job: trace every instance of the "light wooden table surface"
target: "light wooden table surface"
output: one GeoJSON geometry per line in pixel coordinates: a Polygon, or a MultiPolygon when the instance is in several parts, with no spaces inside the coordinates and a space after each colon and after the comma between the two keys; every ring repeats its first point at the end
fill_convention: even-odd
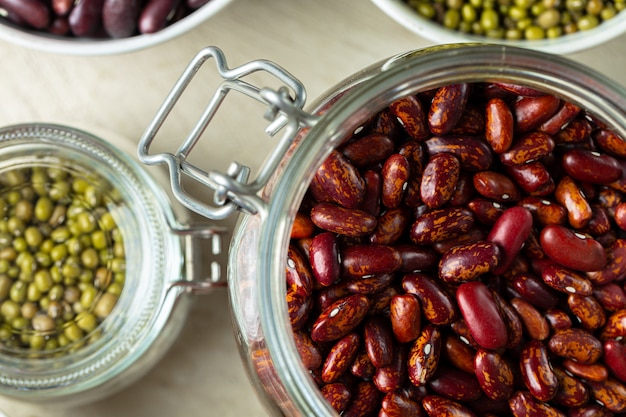
{"type": "MultiPolygon", "coordinates": [[[[303,82],[312,100],[341,80],[366,66],[396,53],[426,46],[431,42],[413,35],[386,16],[367,0],[236,0],[231,6],[191,33],[151,49],[125,55],[87,58],[55,55],[0,43],[0,126],[24,122],[57,122],[106,128],[135,141],[139,138],[165,96],[187,63],[203,46],[216,45],[225,52],[232,67],[256,59],[265,58],[280,64],[303,82]]],[[[97,403],[75,409],[57,410],[0,399],[0,411],[11,417],[68,417],[261,416],[266,415],[249,384],[239,357],[230,320],[226,292],[218,292],[197,299],[179,339],[161,362],[143,378],[125,391],[97,403]]],[[[224,143],[202,143],[196,151],[211,164],[236,159],[255,167],[271,145],[262,133],[262,111],[249,115],[250,109],[245,105],[238,111],[229,112],[211,129],[224,143]],[[247,122],[249,118],[261,120],[259,125],[247,122]]],[[[588,64],[626,86],[626,35],[600,47],[569,56],[575,60],[588,64]]],[[[178,138],[186,133],[211,92],[195,88],[193,97],[184,103],[182,114],[164,128],[163,135],[178,138]]]]}

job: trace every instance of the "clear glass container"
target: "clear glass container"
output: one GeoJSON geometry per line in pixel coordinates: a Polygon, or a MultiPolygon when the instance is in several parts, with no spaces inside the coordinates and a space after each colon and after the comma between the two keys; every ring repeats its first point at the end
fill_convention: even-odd
{"type": "MultiPolygon", "coordinates": [[[[328,416],[336,414],[322,397],[309,373],[301,363],[294,341],[285,298],[285,268],[292,224],[310,182],[321,163],[340,142],[361,127],[370,117],[401,97],[453,83],[502,82],[521,84],[550,93],[586,109],[622,137],[626,137],[626,88],[589,68],[565,58],[534,51],[494,45],[465,44],[440,46],[394,56],[363,70],[331,89],[311,106],[308,112],[302,110],[304,94],[295,81],[278,91],[250,86],[239,76],[258,70],[269,70],[266,61],[255,62],[239,68],[227,69],[219,50],[211,47],[201,51],[185,72],[141,140],[139,150],[141,161],[151,164],[166,163],[175,171],[182,166],[177,175],[188,176],[216,190],[215,206],[198,204],[193,197],[174,191],[179,201],[206,217],[218,218],[232,214],[239,209],[242,213],[229,250],[228,282],[237,341],[251,380],[271,414],[295,416],[328,416]],[[169,155],[173,160],[184,160],[191,143],[198,140],[219,106],[223,91],[237,89],[270,106],[270,131],[281,125],[285,133],[279,145],[268,158],[263,171],[256,180],[248,183],[244,168],[234,164],[227,174],[169,163],[165,155],[151,155],[148,149],[161,124],[190,80],[204,62],[213,58],[226,82],[197,125],[175,156],[169,155]]],[[[271,67],[269,72],[285,75],[283,69],[271,67]]]]}
{"type": "MultiPolygon", "coordinates": [[[[219,252],[220,228],[192,227],[185,224],[185,212],[172,206],[157,172],[150,173],[122,148],[132,149],[129,143],[121,142],[115,145],[84,131],[60,125],[34,123],[0,128],[0,173],[3,227],[15,216],[5,206],[16,192],[35,202],[56,194],[55,187],[61,187],[72,179],[68,194],[87,184],[98,189],[98,210],[85,198],[71,197],[71,203],[54,222],[43,215],[38,227],[44,238],[66,248],[63,256],[53,254],[37,243],[21,251],[32,253],[35,260],[33,271],[62,271],[47,280],[33,278],[20,263],[21,272],[12,274],[14,282],[39,283],[40,290],[23,296],[3,294],[1,305],[17,302],[22,307],[16,323],[10,308],[4,306],[0,328],[0,394],[30,403],[60,404],[70,406],[100,399],[131,384],[150,369],[163,355],[176,338],[185,320],[194,293],[218,285],[219,278],[215,276],[204,282],[195,281],[193,273],[193,251],[199,248],[199,238],[215,239],[214,252],[219,252]],[[62,268],[73,253],[69,241],[55,236],[49,230],[74,230],[71,221],[71,210],[79,210],[97,217],[96,231],[107,230],[102,213],[107,212],[116,223],[115,240],[124,243],[118,249],[105,251],[96,239],[82,246],[100,249],[100,266],[109,273],[107,284],[96,283],[93,272],[88,271],[89,260],[77,265],[85,273],[78,276],[62,268]],[[87,325],[80,317],[99,315],[98,302],[114,294],[118,301],[97,322],[87,325]],[[55,328],[43,331],[36,324],[16,326],[34,314],[36,318],[55,319],[55,328]],[[45,183],[37,175],[43,171],[64,180],[45,183]],[[16,173],[25,173],[19,181],[9,181],[16,173]],[[63,309],[60,314],[50,306],[53,302],[63,309]],[[86,287],[98,290],[89,296],[86,287]],[[60,293],[49,289],[55,286],[61,289],[60,293]]],[[[55,207],[63,206],[63,198],[53,197],[55,207]]],[[[23,234],[16,232],[12,238],[14,242],[23,234]]],[[[3,271],[3,280],[10,273],[3,271]]]]}

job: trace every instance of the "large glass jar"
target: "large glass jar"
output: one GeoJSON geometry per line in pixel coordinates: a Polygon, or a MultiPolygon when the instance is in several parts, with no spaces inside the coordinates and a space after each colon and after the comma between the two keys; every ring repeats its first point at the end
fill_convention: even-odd
{"type": "Polygon", "coordinates": [[[167,163],[173,172],[172,177],[189,176],[216,189],[215,206],[203,205],[174,186],[178,198],[190,208],[205,216],[219,219],[240,210],[244,213],[240,219],[229,251],[228,282],[237,339],[252,382],[269,410],[273,415],[334,416],[334,410],[325,402],[307,370],[303,366],[294,342],[285,299],[285,276],[287,253],[292,225],[308,186],[321,163],[340,142],[361,127],[372,116],[399,98],[452,83],[501,82],[525,85],[557,96],[584,108],[622,137],[626,137],[626,89],[591,69],[564,58],[526,50],[499,46],[465,44],[444,46],[409,52],[375,64],[331,89],[306,112],[302,111],[304,94],[299,85],[284,70],[262,61],[231,70],[226,68],[220,52],[214,48],[203,50],[188,68],[141,141],[139,158],[148,163],[167,163]],[[248,184],[246,169],[234,164],[226,175],[185,165],[187,152],[207,126],[225,92],[235,89],[268,104],[272,130],[277,126],[284,126],[285,134],[277,149],[272,153],[258,178],[248,184]],[[150,155],[148,148],[163,121],[188,83],[203,63],[212,58],[216,60],[221,74],[226,80],[203,118],[176,155],[150,155]],[[267,70],[283,79],[288,88],[276,90],[255,88],[238,78],[257,70],[267,70]]]}
{"type": "MultiPolygon", "coordinates": [[[[194,281],[194,255],[203,237],[213,242],[213,252],[219,253],[220,229],[187,225],[185,211],[173,206],[163,187],[162,172],[145,170],[131,155],[133,148],[129,141],[116,137],[105,140],[83,130],[53,124],[33,123],[0,128],[0,189],[3,257],[0,338],[0,394],[30,403],[58,404],[68,406],[94,401],[126,387],[148,371],[175,341],[190,308],[192,293],[207,290],[219,281],[217,271],[205,282],[194,281]]],[[[202,254],[211,264],[211,249],[202,254]]]]}

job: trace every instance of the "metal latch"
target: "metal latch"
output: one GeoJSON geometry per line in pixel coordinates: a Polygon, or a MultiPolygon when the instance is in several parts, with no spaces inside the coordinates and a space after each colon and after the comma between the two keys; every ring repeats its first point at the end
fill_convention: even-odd
{"type": "Polygon", "coordinates": [[[304,86],[283,68],[267,60],[256,60],[235,68],[229,69],[222,51],[215,47],[207,47],[200,51],[188,65],[168,95],[141,138],[139,143],[138,152],[139,159],[144,163],[150,165],[167,164],[173,195],[187,208],[210,219],[217,220],[225,219],[238,210],[255,215],[265,205],[257,194],[267,182],[292,142],[297,132],[304,127],[311,127],[316,123],[317,117],[303,111],[306,97],[304,86]],[[264,117],[270,122],[265,131],[270,137],[275,135],[281,130],[285,131],[278,144],[272,151],[253,182],[248,182],[250,167],[232,162],[225,173],[213,170],[205,171],[187,160],[194,146],[202,135],[230,91],[237,91],[266,104],[269,108],[264,117]],[[174,153],[169,152],[150,154],[149,149],[162,125],[202,65],[213,57],[218,73],[223,80],[196,124],[174,153]],[[188,177],[214,190],[212,206],[183,191],[182,182],[184,177],[188,177]],[[259,88],[243,80],[247,76],[258,71],[264,71],[277,78],[283,85],[277,89],[259,88]]]}

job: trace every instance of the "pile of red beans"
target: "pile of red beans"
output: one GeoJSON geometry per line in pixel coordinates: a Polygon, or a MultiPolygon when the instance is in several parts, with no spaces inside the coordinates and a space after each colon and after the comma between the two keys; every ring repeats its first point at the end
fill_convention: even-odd
{"type": "Polygon", "coordinates": [[[27,28],[46,32],[52,35],[85,38],[124,38],[140,34],[154,33],[159,31],[174,22],[184,17],[210,1],[211,0],[83,0],[79,1],[71,0],[0,0],[0,16],[20,26],[27,28]]]}
{"type": "Polygon", "coordinates": [[[499,83],[454,84],[399,99],[371,118],[328,157],[317,171],[294,222],[286,267],[288,310],[299,355],[327,402],[343,416],[531,416],[606,417],[626,414],[626,234],[626,143],[593,115],[571,103],[528,87],[499,83]]]}

